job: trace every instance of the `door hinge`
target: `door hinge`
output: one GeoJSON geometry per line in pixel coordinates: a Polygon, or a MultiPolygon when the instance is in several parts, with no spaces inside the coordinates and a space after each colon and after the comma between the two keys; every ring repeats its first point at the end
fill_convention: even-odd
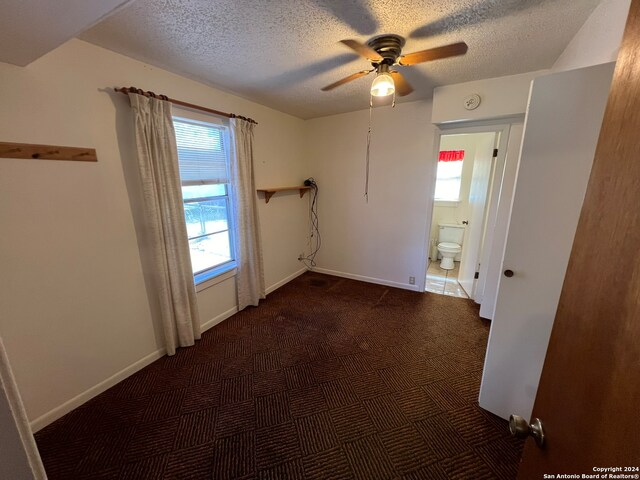
{"type": "Polygon", "coordinates": [[[475,272],[474,279],[478,279],[479,277],[479,272],[475,272]]]}
{"type": "Polygon", "coordinates": [[[496,158],[498,155],[498,151],[499,151],[496,147],[493,151],[493,158],[496,158]]]}

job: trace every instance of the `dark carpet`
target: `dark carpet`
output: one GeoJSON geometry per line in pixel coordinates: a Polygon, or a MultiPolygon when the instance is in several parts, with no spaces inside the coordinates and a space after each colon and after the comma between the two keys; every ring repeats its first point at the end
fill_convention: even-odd
{"type": "Polygon", "coordinates": [[[478,317],[478,309],[472,301],[427,293],[423,294],[308,272],[273,293],[257,308],[248,308],[206,332],[195,347],[180,349],[177,354],[157,361],[37,433],[36,439],[50,480],[63,479],[382,479],[514,479],[523,445],[509,436],[506,422],[478,408],[477,400],[489,324],[478,317]]]}

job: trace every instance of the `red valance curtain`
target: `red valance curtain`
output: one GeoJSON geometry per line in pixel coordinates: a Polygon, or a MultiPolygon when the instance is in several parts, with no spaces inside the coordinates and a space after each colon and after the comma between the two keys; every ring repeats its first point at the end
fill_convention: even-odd
{"type": "Polygon", "coordinates": [[[448,161],[460,161],[464,159],[465,150],[450,150],[448,151],[440,151],[439,156],[439,161],[447,162],[448,161]]]}

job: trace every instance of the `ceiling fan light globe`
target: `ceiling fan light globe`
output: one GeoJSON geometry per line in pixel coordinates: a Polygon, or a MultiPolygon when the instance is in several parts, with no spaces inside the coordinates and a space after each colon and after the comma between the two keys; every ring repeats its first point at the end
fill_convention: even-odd
{"type": "Polygon", "coordinates": [[[384,72],[378,74],[374,80],[371,86],[371,95],[376,97],[380,97],[387,96],[393,94],[395,90],[395,86],[394,81],[392,77],[389,73],[384,72]]]}

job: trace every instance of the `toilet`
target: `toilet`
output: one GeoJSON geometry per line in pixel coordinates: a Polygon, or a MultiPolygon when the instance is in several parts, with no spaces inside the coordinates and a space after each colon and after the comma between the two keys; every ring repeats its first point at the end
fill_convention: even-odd
{"type": "Polygon", "coordinates": [[[439,224],[439,232],[437,248],[442,258],[440,265],[441,269],[450,270],[454,268],[454,260],[459,260],[462,249],[462,243],[465,229],[464,225],[452,224],[439,224]]]}

